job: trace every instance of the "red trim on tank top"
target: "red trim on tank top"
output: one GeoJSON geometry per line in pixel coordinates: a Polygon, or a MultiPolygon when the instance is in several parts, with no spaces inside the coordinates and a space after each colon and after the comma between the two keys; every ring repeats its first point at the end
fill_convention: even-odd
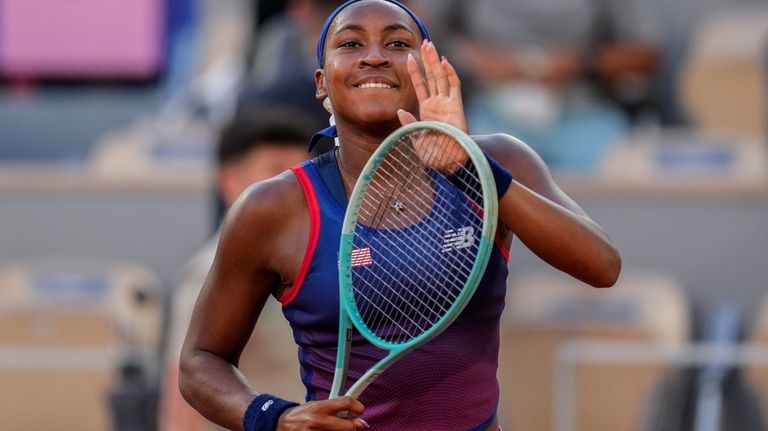
{"type": "Polygon", "coordinates": [[[509,250],[503,242],[501,237],[499,233],[497,232],[494,239],[494,242],[496,246],[499,250],[502,256],[507,263],[509,262],[510,254],[509,255],[509,250]]]}
{"type": "Polygon", "coordinates": [[[293,286],[279,298],[279,302],[284,306],[288,306],[295,298],[298,294],[309,269],[310,264],[314,256],[315,250],[319,239],[320,229],[320,209],[315,191],[310,180],[302,165],[298,165],[291,168],[298,180],[304,192],[308,207],[309,213],[310,229],[305,254],[295,280],[293,286]]]}
{"type": "MultiPolygon", "coordinates": [[[[509,249],[505,245],[500,235],[497,230],[494,238],[494,242],[496,246],[499,250],[502,256],[507,263],[509,262],[509,249]]],[[[475,208],[480,216],[483,216],[484,212],[483,208],[478,205],[477,203],[470,199],[469,200],[470,204],[475,208]]]]}

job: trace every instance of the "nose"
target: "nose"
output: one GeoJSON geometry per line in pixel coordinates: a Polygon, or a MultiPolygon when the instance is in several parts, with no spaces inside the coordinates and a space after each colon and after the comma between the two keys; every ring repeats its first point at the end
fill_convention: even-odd
{"type": "Polygon", "coordinates": [[[364,50],[358,61],[359,66],[381,67],[390,66],[390,60],[383,49],[377,44],[369,44],[364,50]]]}

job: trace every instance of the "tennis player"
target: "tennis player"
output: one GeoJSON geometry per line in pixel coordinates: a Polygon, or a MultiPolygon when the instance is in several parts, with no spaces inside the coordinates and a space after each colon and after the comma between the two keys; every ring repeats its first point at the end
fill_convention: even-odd
{"type": "MultiPolygon", "coordinates": [[[[349,430],[369,428],[377,430],[497,430],[499,325],[506,287],[508,250],[514,235],[548,264],[598,288],[615,284],[622,262],[609,237],[580,207],[557,187],[542,160],[523,142],[504,134],[473,137],[490,159],[499,195],[499,236],[480,286],[465,310],[444,333],[404,357],[385,372],[357,399],[343,397],[327,400],[335,366],[339,312],[337,250],[347,198],[365,162],[386,136],[402,125],[421,119],[445,122],[467,131],[458,76],[448,60],[440,57],[421,20],[402,4],[391,0],[354,0],[344,3],[329,16],[318,41],[318,69],[315,73],[318,100],[330,100],[336,125],[320,133],[338,139],[338,148],[248,189],[230,210],[224,225],[215,260],[196,305],[181,357],[180,388],[188,402],[210,420],[230,429],[261,430],[349,430]],[[308,396],[301,404],[257,391],[258,382],[247,382],[237,368],[240,354],[270,295],[280,301],[293,330],[308,396]],[[347,418],[339,417],[345,410],[353,414],[347,418]]],[[[355,349],[364,340],[353,340],[350,375],[357,376],[380,358],[371,349],[355,349]]]]}

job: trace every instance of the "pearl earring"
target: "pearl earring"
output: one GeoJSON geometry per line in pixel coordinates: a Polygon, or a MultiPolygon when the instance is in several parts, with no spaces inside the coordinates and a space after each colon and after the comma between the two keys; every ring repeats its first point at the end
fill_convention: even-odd
{"type": "MultiPolygon", "coordinates": [[[[323,101],[323,105],[326,110],[331,114],[329,118],[329,123],[331,126],[335,126],[335,118],[333,114],[333,112],[332,105],[330,100],[327,96],[323,101]]],[[[334,139],[335,146],[338,147],[339,145],[339,139],[337,135],[334,139]]]]}
{"type": "Polygon", "coordinates": [[[323,105],[326,110],[332,115],[333,115],[333,110],[331,102],[329,98],[327,96],[323,101],[323,105]]]}

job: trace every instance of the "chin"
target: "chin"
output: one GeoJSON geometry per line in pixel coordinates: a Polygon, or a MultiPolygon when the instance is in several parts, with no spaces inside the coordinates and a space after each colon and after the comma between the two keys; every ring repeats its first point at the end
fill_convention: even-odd
{"type": "Polygon", "coordinates": [[[362,122],[375,124],[380,123],[395,122],[399,123],[397,115],[397,108],[395,108],[390,104],[383,106],[371,106],[374,104],[368,104],[357,111],[358,113],[358,117],[362,122]]]}
{"type": "Polygon", "coordinates": [[[366,126],[366,131],[373,135],[380,135],[384,138],[399,127],[400,127],[400,122],[396,115],[389,115],[385,116],[372,116],[363,118],[362,121],[366,126]]]}

